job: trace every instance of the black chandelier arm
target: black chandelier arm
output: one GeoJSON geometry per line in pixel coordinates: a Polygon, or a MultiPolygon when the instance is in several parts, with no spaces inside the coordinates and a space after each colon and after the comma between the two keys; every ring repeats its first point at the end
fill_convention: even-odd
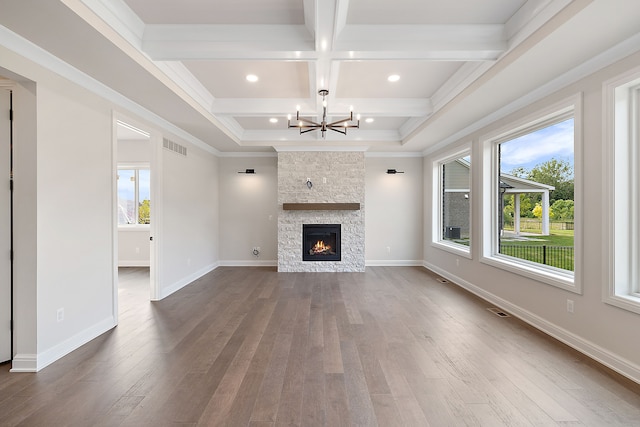
{"type": "Polygon", "coordinates": [[[354,122],[352,110],[347,118],[346,118],[329,123],[327,123],[327,108],[326,97],[329,92],[325,88],[317,93],[322,97],[322,121],[319,123],[309,119],[300,116],[299,106],[296,112],[296,124],[291,125],[291,117],[289,114],[288,124],[288,128],[298,128],[301,134],[316,130],[320,130],[322,134],[322,138],[324,138],[327,130],[329,129],[340,133],[346,136],[348,128],[359,128],[360,122],[359,118],[354,122]]]}
{"type": "Polygon", "coordinates": [[[309,124],[299,124],[301,123],[295,124],[288,124],[288,128],[305,128],[305,129],[309,128],[314,129],[318,129],[322,127],[322,125],[317,123],[309,122],[309,124]]]}

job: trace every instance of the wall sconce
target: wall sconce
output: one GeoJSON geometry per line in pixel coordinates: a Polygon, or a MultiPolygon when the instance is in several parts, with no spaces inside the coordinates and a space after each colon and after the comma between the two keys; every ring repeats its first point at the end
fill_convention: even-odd
{"type": "Polygon", "coordinates": [[[244,171],[240,171],[237,173],[253,174],[255,174],[255,169],[247,169],[244,171]]]}
{"type": "Polygon", "coordinates": [[[402,171],[398,171],[395,169],[387,169],[387,174],[396,174],[405,173],[402,171]]]}

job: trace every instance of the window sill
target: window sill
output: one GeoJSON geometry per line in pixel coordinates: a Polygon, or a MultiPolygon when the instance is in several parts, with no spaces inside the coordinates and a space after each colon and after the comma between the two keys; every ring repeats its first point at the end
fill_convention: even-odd
{"type": "Polygon", "coordinates": [[[632,295],[610,295],[604,298],[604,302],[611,305],[639,314],[640,314],[640,297],[632,295]]]}
{"type": "Polygon", "coordinates": [[[565,272],[559,269],[555,269],[551,267],[547,268],[536,263],[531,263],[506,256],[499,255],[495,255],[490,257],[481,257],[481,262],[519,275],[527,277],[542,283],[556,287],[578,294],[582,294],[582,290],[575,282],[575,277],[573,272],[565,272]]]}
{"type": "Polygon", "coordinates": [[[150,225],[148,224],[133,224],[129,225],[118,225],[118,231],[133,232],[151,231],[150,230],[150,225]]]}
{"type": "Polygon", "coordinates": [[[467,246],[447,241],[439,241],[435,242],[431,242],[431,245],[436,248],[467,258],[472,259],[471,251],[470,246],[467,246]]]}

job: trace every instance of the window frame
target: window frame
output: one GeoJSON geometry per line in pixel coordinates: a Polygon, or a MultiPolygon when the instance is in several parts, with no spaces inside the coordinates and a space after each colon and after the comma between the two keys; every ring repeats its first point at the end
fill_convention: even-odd
{"type": "Polygon", "coordinates": [[[473,160],[471,143],[468,143],[454,151],[449,151],[441,156],[433,160],[432,165],[433,174],[432,207],[432,234],[431,245],[438,248],[472,260],[473,210],[472,203],[473,198],[471,185],[473,169],[473,160]],[[443,204],[442,171],[442,166],[453,161],[467,156],[471,159],[469,163],[469,186],[468,190],[469,198],[469,245],[467,246],[443,238],[441,230],[443,230],[445,225],[442,221],[443,215],[442,208],[443,204]]]}
{"type": "Polygon", "coordinates": [[[480,138],[482,150],[482,188],[480,197],[482,201],[481,220],[481,251],[480,262],[556,287],[582,295],[582,189],[582,93],[578,93],[510,123],[480,138]],[[498,150],[499,144],[553,125],[572,117],[574,121],[574,268],[573,272],[505,255],[499,253],[499,224],[498,199],[499,167],[498,150]]]}
{"type": "Polygon", "coordinates": [[[131,230],[150,229],[150,224],[141,224],[137,222],[139,217],[138,209],[140,201],[139,196],[140,191],[139,186],[140,181],[139,178],[139,170],[146,170],[150,172],[150,164],[145,162],[137,163],[139,162],[129,162],[127,163],[118,163],[117,167],[116,184],[116,205],[117,203],[118,184],[119,170],[134,170],[135,172],[134,200],[135,210],[134,216],[136,219],[136,224],[117,224],[119,230],[131,230]]]}
{"type": "Polygon", "coordinates": [[[603,83],[604,120],[603,133],[603,158],[605,159],[604,172],[607,202],[603,204],[603,217],[606,221],[605,234],[603,241],[603,302],[636,313],[640,314],[640,272],[638,264],[640,260],[640,226],[638,219],[640,204],[640,145],[640,66],[622,75],[603,83]]]}

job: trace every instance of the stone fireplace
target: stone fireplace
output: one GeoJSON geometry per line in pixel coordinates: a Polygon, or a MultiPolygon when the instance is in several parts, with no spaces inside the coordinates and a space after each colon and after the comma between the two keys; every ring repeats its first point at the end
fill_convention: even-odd
{"type": "Polygon", "coordinates": [[[294,151],[279,151],[278,156],[278,202],[280,208],[278,214],[278,272],[361,272],[365,270],[364,235],[364,197],[365,169],[364,152],[360,151],[331,152],[327,151],[308,152],[294,151]],[[340,255],[333,254],[338,243],[325,226],[339,226],[340,255]],[[315,233],[316,241],[305,242],[303,236],[305,225],[310,226],[311,233],[315,233]],[[320,234],[328,234],[326,241],[317,238],[320,234]],[[318,240],[323,241],[314,248],[318,240]],[[332,247],[326,250],[327,245],[332,247]]]}

